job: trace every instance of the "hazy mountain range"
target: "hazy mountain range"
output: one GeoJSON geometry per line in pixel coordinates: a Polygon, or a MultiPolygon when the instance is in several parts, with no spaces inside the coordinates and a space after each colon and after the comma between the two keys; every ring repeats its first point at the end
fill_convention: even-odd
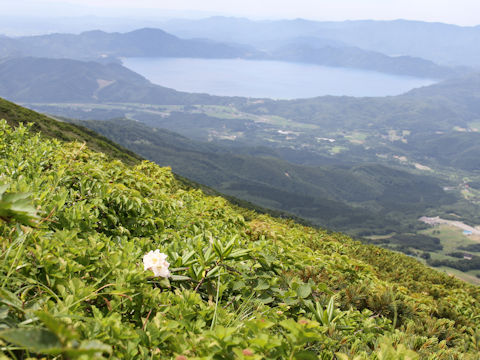
{"type": "Polygon", "coordinates": [[[79,34],[54,34],[12,38],[0,36],[0,58],[30,56],[34,57],[65,58],[83,60],[93,60],[103,62],[119,62],[121,57],[179,57],[202,58],[234,58],[299,62],[329,66],[353,68],[395,74],[438,79],[450,77],[469,71],[465,68],[441,66],[431,61],[411,56],[389,56],[377,51],[367,50],[338,41],[315,37],[303,36],[302,32],[293,38],[287,38],[281,42],[273,41],[267,49],[257,50],[258,44],[243,44],[195,38],[189,39],[182,39],[158,29],[146,28],[126,33],[109,33],[101,31],[90,31],[79,34]]]}
{"type": "Polygon", "coordinates": [[[451,66],[465,66],[480,67],[480,49],[478,45],[480,38],[480,26],[472,27],[463,27],[449,24],[402,20],[388,21],[379,21],[367,20],[359,21],[325,22],[300,19],[294,20],[262,21],[254,21],[242,18],[213,17],[199,20],[176,20],[166,21],[159,24],[162,29],[181,37],[205,37],[213,40],[248,44],[261,49],[272,49],[286,44],[299,37],[319,38],[323,42],[327,41],[378,52],[391,56],[408,56],[419,57],[439,64],[451,66]]]}
{"type": "Polygon", "coordinates": [[[78,35],[74,34],[53,34],[14,38],[0,37],[1,49],[5,49],[1,56],[28,56],[77,59],[93,59],[105,57],[183,57],[224,58],[249,57],[253,50],[246,46],[240,46],[199,39],[191,39],[187,40],[178,38],[159,29],[145,28],[126,33],[107,33],[99,30],[85,32],[78,35]]]}

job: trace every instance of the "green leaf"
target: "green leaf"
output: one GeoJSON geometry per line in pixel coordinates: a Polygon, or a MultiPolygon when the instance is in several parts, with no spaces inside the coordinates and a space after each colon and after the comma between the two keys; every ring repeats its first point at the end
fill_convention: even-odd
{"type": "Polygon", "coordinates": [[[303,360],[317,360],[318,358],[317,354],[311,351],[303,350],[305,351],[300,351],[296,353],[295,352],[294,359],[303,360]]]}
{"type": "Polygon", "coordinates": [[[250,249],[238,249],[233,251],[228,255],[227,259],[236,259],[242,257],[246,255],[250,252],[250,249]]]}
{"type": "Polygon", "coordinates": [[[221,268],[219,266],[215,266],[212,270],[209,271],[206,277],[206,278],[210,278],[214,276],[219,272],[221,268]]]}
{"type": "Polygon", "coordinates": [[[78,348],[65,350],[66,354],[71,357],[77,357],[83,355],[93,356],[97,354],[99,356],[104,353],[112,354],[112,347],[101,342],[96,340],[92,340],[90,341],[83,341],[78,348]]]}
{"type": "Polygon", "coordinates": [[[9,187],[9,185],[7,184],[3,184],[5,185],[0,185],[0,197],[4,194],[9,187]]]}
{"type": "Polygon", "coordinates": [[[264,304],[268,304],[273,302],[274,300],[274,298],[268,296],[266,297],[262,297],[258,298],[258,302],[259,301],[264,304]]]}
{"type": "Polygon", "coordinates": [[[254,289],[256,291],[258,291],[265,290],[270,288],[270,284],[266,281],[262,279],[259,279],[257,285],[254,289]]]}
{"type": "Polygon", "coordinates": [[[311,289],[311,285],[307,283],[303,284],[301,284],[297,289],[297,294],[300,298],[304,299],[308,297],[310,295],[312,291],[311,289]]]}
{"type": "Polygon", "coordinates": [[[245,288],[246,285],[244,281],[238,280],[240,281],[236,281],[233,283],[232,290],[237,291],[241,289],[245,288]]]}
{"type": "Polygon", "coordinates": [[[78,339],[79,337],[77,333],[73,329],[52,316],[46,312],[39,311],[35,313],[45,326],[51,331],[56,334],[62,341],[78,339]]]}
{"type": "Polygon", "coordinates": [[[1,306],[0,309],[0,320],[3,320],[7,318],[8,317],[9,309],[7,306],[1,306]]]}
{"type": "Polygon", "coordinates": [[[193,280],[190,277],[181,275],[171,275],[170,278],[172,281],[184,281],[193,280]]]}
{"type": "Polygon", "coordinates": [[[16,295],[4,289],[0,289],[0,303],[10,306],[14,308],[19,311],[23,312],[24,311],[22,302],[18,298],[16,295]]]}
{"type": "Polygon", "coordinates": [[[38,220],[36,209],[32,206],[29,193],[11,193],[5,194],[5,185],[3,185],[0,190],[0,218],[6,221],[15,221],[24,225],[33,226],[35,225],[35,220],[38,220]]]}
{"type": "Polygon", "coordinates": [[[0,337],[6,341],[33,352],[54,355],[59,355],[62,351],[62,344],[57,336],[49,330],[41,328],[14,328],[0,331],[0,337]]]}

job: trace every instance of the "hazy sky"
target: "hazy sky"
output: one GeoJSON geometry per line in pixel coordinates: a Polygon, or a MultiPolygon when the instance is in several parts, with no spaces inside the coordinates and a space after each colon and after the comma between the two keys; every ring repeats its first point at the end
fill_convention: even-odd
{"type": "Polygon", "coordinates": [[[166,10],[189,11],[190,16],[196,12],[198,16],[205,15],[230,15],[260,18],[303,18],[323,20],[376,19],[388,20],[397,18],[430,21],[436,21],[468,26],[480,24],[480,0],[66,0],[0,0],[3,14],[51,15],[72,16],[80,15],[117,16],[133,15],[138,16],[167,16],[178,15],[174,12],[162,12],[166,10]]]}

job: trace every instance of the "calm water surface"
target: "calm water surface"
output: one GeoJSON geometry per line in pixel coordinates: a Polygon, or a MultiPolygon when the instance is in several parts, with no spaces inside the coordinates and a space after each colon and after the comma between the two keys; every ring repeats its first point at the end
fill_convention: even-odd
{"type": "Polygon", "coordinates": [[[397,95],[414,88],[434,84],[433,80],[391,75],[368,71],[329,67],[307,64],[272,61],[263,61],[232,59],[153,58],[127,58],[122,60],[126,67],[142,75],[156,84],[182,91],[228,96],[263,97],[278,99],[288,99],[312,97],[325,95],[378,96],[397,95]]]}

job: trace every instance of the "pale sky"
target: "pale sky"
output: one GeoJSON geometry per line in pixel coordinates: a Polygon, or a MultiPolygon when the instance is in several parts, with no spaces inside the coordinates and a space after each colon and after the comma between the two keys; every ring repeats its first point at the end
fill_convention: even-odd
{"type": "Polygon", "coordinates": [[[191,17],[192,12],[198,12],[197,16],[220,15],[239,16],[270,19],[275,18],[302,18],[318,20],[335,20],[375,19],[379,20],[404,19],[442,22],[466,26],[480,25],[480,0],[65,0],[0,0],[1,10],[1,15],[72,16],[92,15],[103,16],[170,16],[178,14],[172,11],[184,12],[188,10],[191,17]]]}

